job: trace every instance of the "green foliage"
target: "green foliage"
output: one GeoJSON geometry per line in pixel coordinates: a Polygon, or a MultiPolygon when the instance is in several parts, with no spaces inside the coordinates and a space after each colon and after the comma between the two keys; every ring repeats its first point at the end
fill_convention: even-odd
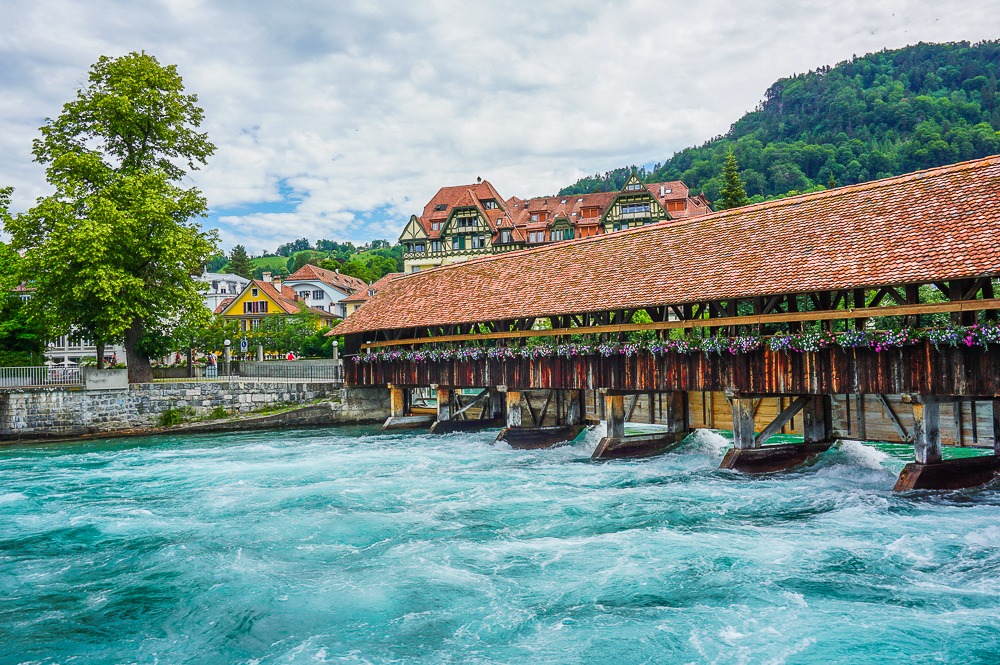
{"type": "Polygon", "coordinates": [[[228,273],[238,275],[247,279],[253,279],[254,267],[244,246],[240,244],[236,244],[230,252],[228,263],[226,269],[228,273]]]}
{"type": "Polygon", "coordinates": [[[256,272],[266,270],[273,273],[279,270],[287,270],[287,258],[273,255],[258,257],[250,260],[256,272]]]}
{"type": "Polygon", "coordinates": [[[209,412],[208,417],[209,419],[214,420],[225,419],[230,417],[230,411],[220,405],[215,407],[209,412]]]}
{"type": "Polygon", "coordinates": [[[205,232],[195,220],[205,214],[208,206],[198,190],[179,186],[187,171],[203,164],[215,149],[204,134],[195,131],[203,118],[195,96],[184,94],[182,81],[174,66],[161,66],[153,56],[134,52],[119,58],[101,57],[91,70],[87,84],[56,118],[47,120],[33,146],[35,160],[46,167],[46,178],[56,191],[27,212],[4,220],[15,248],[25,251],[24,274],[31,275],[35,294],[31,302],[33,316],[57,333],[71,331],[105,343],[122,340],[126,348],[131,381],[151,381],[150,361],[138,344],[148,330],[166,326],[204,308],[195,278],[216,250],[216,232],[205,232]]]}
{"type": "Polygon", "coordinates": [[[721,192],[721,198],[716,204],[716,209],[726,209],[744,206],[749,203],[739,172],[738,165],[733,151],[730,149],[727,153],[723,169],[723,179],[724,183],[721,192]]]}
{"type": "Polygon", "coordinates": [[[313,249],[309,240],[305,238],[301,238],[292,242],[281,245],[277,248],[276,253],[279,256],[286,257],[291,257],[294,253],[313,249]]]}
{"type": "MultiPolygon", "coordinates": [[[[1000,102],[997,79],[1000,74],[1000,41],[977,43],[923,44],[872,54],[813,72],[779,80],[767,92],[759,108],[736,121],[727,134],[702,145],[680,151],[651,170],[636,169],[643,181],[682,180],[695,192],[702,191],[712,200],[719,201],[725,183],[722,171],[726,155],[731,149],[742,168],[740,175],[752,202],[767,200],[793,191],[804,192],[838,183],[846,185],[1000,153],[1000,102]]],[[[563,195],[620,189],[633,166],[582,179],[559,192],[563,195]]]]}
{"type": "Polygon", "coordinates": [[[224,268],[228,262],[228,258],[225,254],[219,253],[211,257],[206,264],[205,268],[206,272],[216,273],[220,272],[222,268],[224,268]]]}
{"type": "Polygon", "coordinates": [[[324,256],[321,253],[314,250],[305,250],[297,252],[290,257],[287,262],[287,269],[289,274],[293,274],[307,264],[318,265],[319,260],[324,256]]]}
{"type": "Polygon", "coordinates": [[[160,415],[158,419],[159,426],[164,427],[168,427],[178,425],[191,420],[194,416],[194,409],[191,407],[179,407],[165,410],[160,415]]]}

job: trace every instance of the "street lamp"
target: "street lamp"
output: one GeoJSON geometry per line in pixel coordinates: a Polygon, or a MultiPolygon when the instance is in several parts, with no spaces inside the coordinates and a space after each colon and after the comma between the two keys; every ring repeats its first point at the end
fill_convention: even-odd
{"type": "Polygon", "coordinates": [[[226,370],[229,381],[229,385],[231,400],[231,415],[235,416],[235,398],[233,390],[233,384],[231,366],[231,340],[227,338],[224,341],[224,359],[226,367],[226,370]]]}

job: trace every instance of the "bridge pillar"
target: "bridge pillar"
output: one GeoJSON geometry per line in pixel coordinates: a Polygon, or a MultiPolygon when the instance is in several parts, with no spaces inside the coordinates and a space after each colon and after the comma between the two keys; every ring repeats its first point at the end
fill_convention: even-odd
{"type": "Polygon", "coordinates": [[[564,391],[552,390],[541,393],[545,396],[544,403],[535,408],[531,404],[531,398],[527,392],[506,390],[507,425],[497,436],[497,442],[503,442],[517,449],[532,449],[545,448],[572,441],[586,428],[583,423],[585,414],[584,394],[581,390],[564,391]],[[525,410],[531,419],[531,424],[526,426],[524,420],[525,410]],[[556,424],[545,426],[546,421],[556,424]]]}
{"type": "MultiPolygon", "coordinates": [[[[606,435],[600,442],[592,455],[592,459],[607,459],[644,457],[665,453],[679,445],[689,432],[687,416],[687,395],[683,392],[666,393],[665,413],[661,414],[666,429],[659,431],[649,431],[639,434],[625,435],[625,424],[627,416],[623,394],[609,393],[605,395],[605,410],[607,421],[606,435]]],[[[655,422],[655,394],[649,394],[649,422],[655,422]]],[[[640,399],[637,394],[634,399],[640,399]]]]}
{"type": "Polygon", "coordinates": [[[420,428],[434,421],[434,416],[428,415],[414,415],[410,413],[410,403],[411,389],[403,387],[390,385],[390,415],[382,426],[382,430],[420,428]]]}
{"type": "Polygon", "coordinates": [[[453,391],[449,389],[439,387],[436,392],[437,422],[448,421],[451,419],[451,403],[453,391]]]}
{"type": "Polygon", "coordinates": [[[832,446],[831,395],[806,395],[798,397],[758,434],[754,431],[757,400],[743,395],[730,394],[733,413],[734,448],[728,450],[719,468],[730,469],[752,474],[777,472],[798,466],[811,460],[832,446]],[[802,444],[763,445],[767,440],[800,411],[804,411],[804,440],[802,444]]]}
{"type": "Polygon", "coordinates": [[[440,434],[456,432],[474,432],[486,429],[502,427],[504,423],[500,395],[497,391],[489,388],[484,389],[475,396],[463,395],[452,389],[439,387],[437,391],[437,419],[430,428],[430,433],[440,434]],[[475,413],[475,418],[469,415],[475,413]]]}
{"type": "Polygon", "coordinates": [[[903,401],[912,403],[914,419],[914,452],[916,462],[905,465],[894,487],[895,491],[907,491],[917,489],[956,489],[973,487],[992,481],[1000,470],[1000,459],[997,455],[998,447],[997,436],[1000,431],[997,420],[1000,415],[996,399],[993,404],[994,444],[994,454],[977,457],[943,460],[940,432],[939,397],[925,395],[903,395],[903,401]]]}

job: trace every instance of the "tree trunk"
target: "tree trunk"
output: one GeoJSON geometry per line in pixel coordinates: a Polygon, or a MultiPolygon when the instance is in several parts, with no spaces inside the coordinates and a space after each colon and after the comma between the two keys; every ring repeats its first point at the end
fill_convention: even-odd
{"type": "Polygon", "coordinates": [[[138,349],[138,344],[143,335],[144,327],[141,319],[136,318],[125,332],[124,343],[128,368],[129,383],[152,383],[152,369],[149,358],[138,349]]]}
{"type": "Polygon", "coordinates": [[[105,352],[105,344],[101,341],[95,342],[97,360],[97,364],[96,366],[98,370],[103,370],[105,367],[105,362],[104,358],[105,352]]]}
{"type": "Polygon", "coordinates": [[[186,350],[187,371],[187,375],[190,379],[194,377],[193,362],[193,357],[194,349],[190,347],[186,350]]]}

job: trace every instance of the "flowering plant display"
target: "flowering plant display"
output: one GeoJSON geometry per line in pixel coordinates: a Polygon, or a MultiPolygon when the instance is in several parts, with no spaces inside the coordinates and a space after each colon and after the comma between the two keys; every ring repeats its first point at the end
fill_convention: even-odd
{"type": "Polygon", "coordinates": [[[542,344],[517,347],[507,346],[487,347],[476,346],[406,350],[390,349],[369,350],[355,357],[355,362],[366,363],[404,360],[414,362],[458,361],[532,359],[552,357],[571,358],[596,355],[607,357],[631,357],[642,351],[657,355],[675,353],[686,354],[698,352],[733,355],[750,353],[766,346],[773,351],[806,353],[818,351],[832,346],[844,349],[870,349],[879,352],[927,341],[937,347],[985,347],[991,344],[1000,344],[1000,323],[982,323],[969,326],[949,326],[942,328],[919,330],[908,328],[897,330],[849,330],[841,332],[815,331],[776,334],[769,337],[750,335],[727,337],[719,335],[647,341],[542,344]]]}

